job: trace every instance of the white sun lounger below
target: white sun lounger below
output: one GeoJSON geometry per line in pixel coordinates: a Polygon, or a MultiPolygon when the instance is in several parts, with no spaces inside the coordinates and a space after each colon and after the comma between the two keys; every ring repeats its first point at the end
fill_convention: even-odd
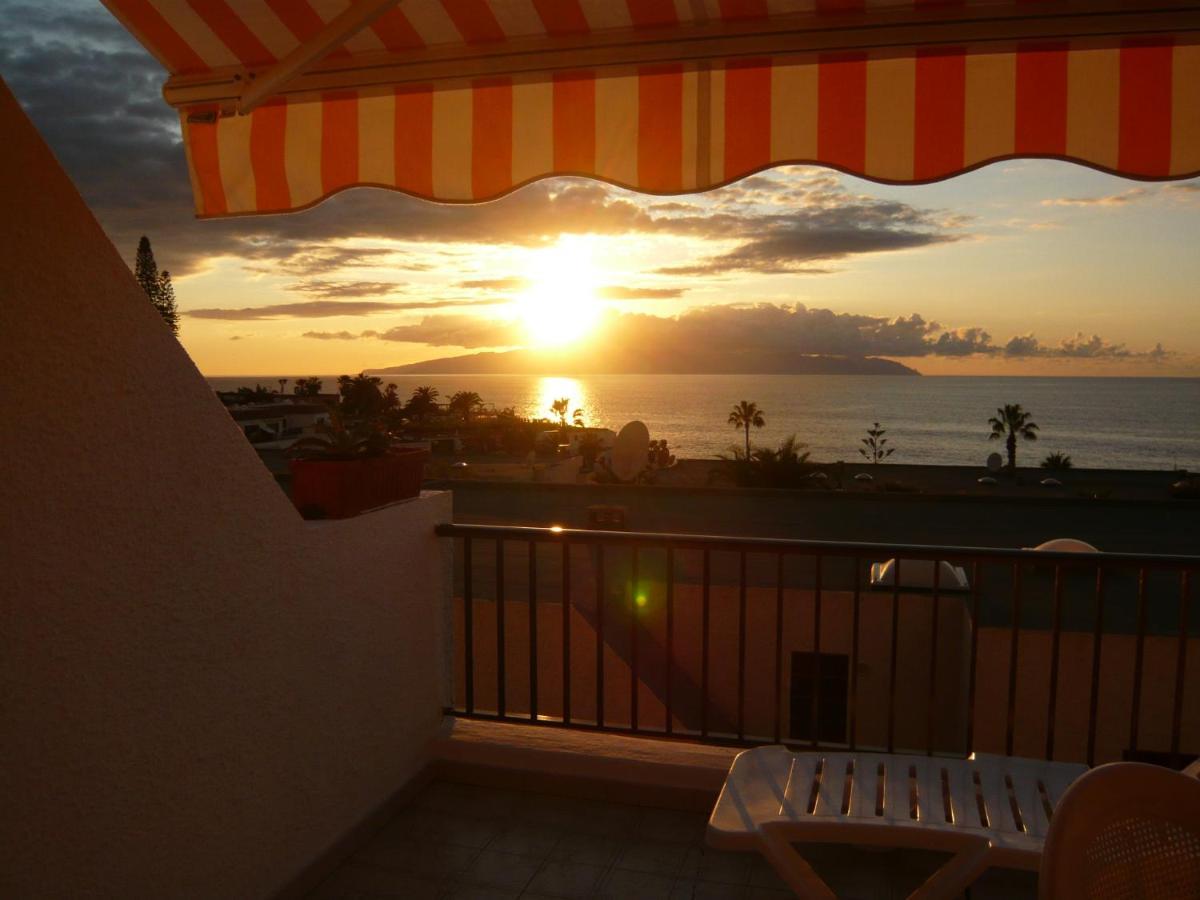
{"type": "Polygon", "coordinates": [[[961,893],[990,866],[1037,870],[1050,817],[1065,789],[1087,769],[1083,765],[983,755],[961,760],[896,754],[792,752],[780,745],[746,750],[736,757],[707,826],[707,843],[716,849],[760,851],[798,896],[810,900],[830,900],[835,896],[794,847],[797,843],[839,843],[934,850],[955,854],[909,897],[922,900],[953,897],[961,893]]]}

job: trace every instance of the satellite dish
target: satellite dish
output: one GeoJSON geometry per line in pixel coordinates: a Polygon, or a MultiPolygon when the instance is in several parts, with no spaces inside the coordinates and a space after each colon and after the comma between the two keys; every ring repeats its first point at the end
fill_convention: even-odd
{"type": "Polygon", "coordinates": [[[987,457],[986,464],[987,469],[991,472],[999,472],[1003,466],[1003,458],[999,453],[993,452],[987,457]]]}
{"type": "Polygon", "coordinates": [[[647,426],[640,421],[635,420],[626,424],[617,436],[611,451],[610,467],[613,473],[620,482],[631,482],[645,469],[648,461],[649,443],[649,432],[647,426]]]}

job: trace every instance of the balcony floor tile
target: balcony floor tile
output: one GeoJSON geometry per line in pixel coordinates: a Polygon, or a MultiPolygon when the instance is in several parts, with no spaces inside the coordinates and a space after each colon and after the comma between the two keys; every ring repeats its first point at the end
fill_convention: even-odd
{"type": "MultiPolygon", "coordinates": [[[[793,895],[766,862],[756,854],[720,852],[707,847],[703,840],[705,815],[449,783],[430,784],[374,838],[309,895],[309,900],[563,900],[785,900],[793,895]]],[[[893,851],[873,851],[838,845],[814,845],[804,855],[843,900],[898,900],[919,885],[939,861],[936,855],[893,851]]],[[[971,900],[1032,900],[1037,896],[1035,875],[995,870],[974,886],[971,900]]]]}

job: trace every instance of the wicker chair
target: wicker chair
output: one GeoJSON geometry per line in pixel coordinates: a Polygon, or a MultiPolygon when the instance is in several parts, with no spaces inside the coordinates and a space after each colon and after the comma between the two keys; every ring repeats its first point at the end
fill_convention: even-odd
{"type": "Polygon", "coordinates": [[[1176,900],[1200,898],[1200,784],[1194,766],[1183,773],[1140,763],[1116,763],[1095,768],[1078,779],[1065,793],[1054,813],[1046,839],[1039,879],[1040,900],[1176,900]]]}

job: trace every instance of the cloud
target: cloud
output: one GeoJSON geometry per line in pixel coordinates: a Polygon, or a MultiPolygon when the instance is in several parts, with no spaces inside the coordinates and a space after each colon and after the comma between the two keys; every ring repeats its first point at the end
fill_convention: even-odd
{"type": "Polygon", "coordinates": [[[404,291],[403,285],[391,282],[354,281],[354,282],[315,279],[286,285],[283,290],[295,293],[310,293],[329,298],[346,297],[381,296],[404,291]]]}
{"type": "Polygon", "coordinates": [[[1158,343],[1150,351],[1133,351],[1122,343],[1112,343],[1095,334],[1088,336],[1078,331],[1074,336],[1060,340],[1057,345],[1044,345],[1031,333],[1015,336],[1007,342],[1003,349],[1005,356],[1021,358],[1025,357],[1087,359],[1162,361],[1173,354],[1158,343]]]}
{"type": "Polygon", "coordinates": [[[185,311],[184,315],[194,318],[243,321],[288,318],[320,318],[344,316],[365,316],[388,312],[491,305],[496,301],[484,300],[457,299],[453,300],[419,301],[402,302],[321,300],[238,308],[204,308],[185,311]]]}
{"type": "Polygon", "coordinates": [[[1089,206],[1112,207],[1125,205],[1139,201],[1153,195],[1148,189],[1143,187],[1136,187],[1118,194],[1106,195],[1098,197],[1064,198],[1049,199],[1041,201],[1043,206],[1064,206],[1068,207],[1089,206]]]}
{"type": "MultiPolygon", "coordinates": [[[[689,361],[715,340],[747,356],[781,354],[902,358],[992,356],[1160,361],[1172,355],[1159,344],[1150,351],[1136,351],[1094,335],[1077,334],[1048,347],[1031,334],[1013,336],[1004,345],[995,345],[989,332],[977,326],[948,328],[917,313],[896,317],[843,313],[796,304],[757,303],[695,306],[673,316],[609,311],[588,343],[592,352],[648,355],[689,361]]],[[[304,337],[325,340],[371,339],[469,349],[520,347],[527,341],[521,322],[462,314],[428,315],[417,322],[361,332],[305,332],[304,337]]]]}
{"type": "Polygon", "coordinates": [[[674,287],[618,286],[606,286],[598,289],[597,294],[604,299],[621,300],[656,299],[673,299],[681,297],[688,288],[674,287]]]}
{"type": "Polygon", "coordinates": [[[528,287],[530,283],[528,279],[516,276],[467,280],[458,282],[458,287],[471,290],[500,291],[511,291],[520,290],[528,287]]]}

